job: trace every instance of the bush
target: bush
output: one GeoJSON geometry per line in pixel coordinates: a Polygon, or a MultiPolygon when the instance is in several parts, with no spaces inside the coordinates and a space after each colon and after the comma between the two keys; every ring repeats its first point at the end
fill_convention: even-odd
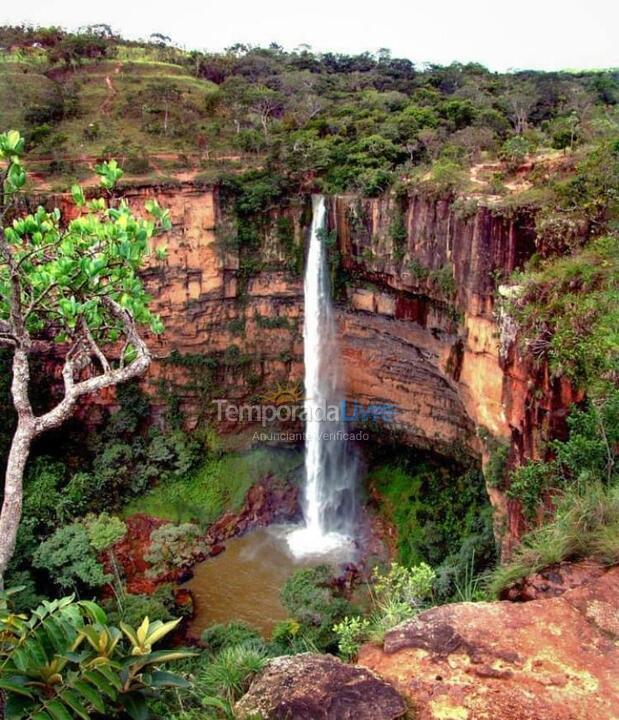
{"type": "Polygon", "coordinates": [[[352,605],[336,587],[331,568],[325,565],[298,570],[287,580],[281,591],[281,602],[293,618],[302,626],[296,639],[303,639],[321,650],[325,650],[336,645],[336,637],[332,627],[353,611],[352,605]]]}
{"type": "Polygon", "coordinates": [[[407,568],[424,562],[435,568],[437,579],[435,591],[438,600],[445,601],[455,596],[457,581],[463,577],[474,553],[476,574],[481,574],[496,563],[497,553],[493,530],[492,511],[487,495],[484,480],[479,471],[439,465],[433,457],[420,457],[398,465],[386,464],[375,467],[368,476],[368,481],[380,499],[380,510],[396,527],[398,561],[407,568]]]}
{"type": "Polygon", "coordinates": [[[187,568],[194,564],[198,558],[203,555],[206,550],[202,532],[198,526],[190,523],[180,525],[166,524],[154,530],[151,534],[149,547],[143,558],[151,565],[147,573],[148,577],[155,578],[178,569],[187,568]]]}
{"type": "Polygon", "coordinates": [[[338,643],[339,653],[346,661],[353,661],[356,657],[361,643],[367,638],[371,625],[370,621],[366,618],[356,617],[345,617],[342,621],[334,626],[334,631],[337,637],[338,643]]]}
{"type": "Polygon", "coordinates": [[[84,525],[80,523],[75,523],[59,528],[51,537],[43,542],[36,550],[33,557],[33,565],[38,568],[45,569],[54,583],[63,590],[84,588],[91,590],[102,586],[112,580],[112,576],[105,573],[102,565],[97,559],[95,552],[90,542],[87,531],[84,525]]]}
{"type": "Polygon", "coordinates": [[[145,616],[152,621],[168,622],[178,615],[173,586],[169,585],[161,585],[151,594],[147,595],[143,594],[121,593],[114,599],[103,601],[103,606],[107,613],[109,622],[114,625],[118,625],[122,622],[133,627],[139,626],[145,616]]]}

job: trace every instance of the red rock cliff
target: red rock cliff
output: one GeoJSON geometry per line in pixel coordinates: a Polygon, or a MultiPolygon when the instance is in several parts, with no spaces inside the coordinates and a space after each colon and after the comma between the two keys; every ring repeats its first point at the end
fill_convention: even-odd
{"type": "MultiPolygon", "coordinates": [[[[508,217],[485,207],[471,209],[448,200],[425,197],[359,199],[342,195],[330,201],[330,226],[336,229],[348,296],[338,307],[347,394],[362,401],[393,402],[398,408],[398,427],[410,442],[449,452],[456,443],[487,459],[489,453],[476,432],[482,427],[493,436],[511,442],[511,463],[538,453],[540,437],[561,431],[567,405],[572,399],[571,390],[533,369],[495,315],[496,285],[530,256],[536,247],[532,218],[525,212],[508,217]]],[[[172,382],[195,423],[214,410],[212,396],[249,399],[279,384],[302,379],[302,278],[288,267],[275,230],[278,218],[286,217],[295,247],[301,252],[306,234],[304,198],[264,215],[260,230],[262,262],[249,273],[223,239],[230,220],[216,189],[187,184],[172,189],[136,188],[127,194],[136,209],[153,194],[171,212],[173,231],[160,242],[168,246],[168,261],[147,271],[148,285],[166,325],[165,335],[148,340],[156,358],[146,382],[152,389],[159,381],[172,382]],[[194,358],[217,358],[216,370],[194,358]]],[[[522,529],[519,509],[490,487],[491,499],[508,525],[507,538],[517,538],[522,529]]]]}

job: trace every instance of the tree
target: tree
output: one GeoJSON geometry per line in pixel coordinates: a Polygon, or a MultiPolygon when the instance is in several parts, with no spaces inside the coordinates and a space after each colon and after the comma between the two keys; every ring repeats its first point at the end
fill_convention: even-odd
{"type": "Polygon", "coordinates": [[[39,206],[34,213],[20,215],[19,196],[25,183],[26,175],[21,160],[25,141],[16,130],[0,133],[0,343],[12,351],[12,400],[18,418],[6,466],[3,503],[0,513],[0,585],[14,550],[22,511],[24,470],[33,441],[47,431],[58,427],[71,416],[80,397],[140,376],[145,372],[151,361],[150,353],[140,333],[139,326],[149,326],[154,333],[163,331],[160,319],[150,311],[144,287],[138,273],[149,253],[149,241],[157,229],[170,229],[169,215],[152,200],[145,207],[153,220],[135,218],[125,201],[116,202],[111,192],[122,173],[114,160],[95,167],[106,195],[87,201],[81,188],[74,184],[72,194],[76,207],[76,217],[63,225],[59,209],[48,211],[39,206]],[[47,350],[54,341],[63,360],[62,373],[64,396],[60,402],[43,414],[35,414],[29,395],[31,361],[36,354],[47,350]]]}
{"type": "Polygon", "coordinates": [[[175,107],[180,104],[182,97],[181,91],[174,82],[165,80],[151,83],[150,83],[146,89],[147,102],[144,108],[147,112],[157,115],[161,114],[161,108],[163,105],[162,131],[164,135],[168,134],[170,111],[171,106],[175,107]]]}
{"type": "Polygon", "coordinates": [[[534,84],[528,81],[525,81],[513,86],[505,96],[509,111],[509,115],[517,134],[520,135],[527,129],[529,117],[531,113],[538,101],[539,95],[534,84]]]}

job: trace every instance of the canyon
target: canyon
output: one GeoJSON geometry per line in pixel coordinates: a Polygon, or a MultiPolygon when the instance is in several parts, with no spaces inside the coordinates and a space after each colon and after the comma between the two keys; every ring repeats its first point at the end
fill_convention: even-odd
{"type": "MultiPolygon", "coordinates": [[[[397,406],[396,421],[390,429],[409,446],[427,448],[449,456],[461,451],[487,464],[498,445],[510,445],[504,472],[527,458],[538,457],[543,439],[564,433],[566,409],[577,396],[568,382],[553,379],[522,350],[507,316],[503,318],[496,302],[502,283],[537,250],[533,214],[526,208],[509,212],[487,206],[463,207],[457,199],[417,195],[399,197],[394,194],[375,198],[340,196],[328,198],[328,226],[337,239],[335,272],[344,272],[347,276],[336,309],[347,397],[366,403],[385,403],[397,406]]],[[[302,254],[308,230],[310,195],[296,196],[265,210],[256,221],[260,241],[259,262],[246,271],[239,248],[225,238],[234,231],[235,217],[219,188],[188,182],[165,186],[130,187],[123,193],[137,211],[153,196],[170,212],[174,229],[156,242],[167,247],[167,260],[146,270],[147,283],[166,328],[164,335],[147,338],[155,359],[143,384],[152,393],[154,417],[163,412],[156,388],[173,387],[192,426],[213,418],[215,397],[236,403],[269,396],[303,381],[303,291],[301,275],[291,268],[290,253],[302,254]]],[[[489,482],[488,493],[495,510],[496,527],[506,556],[525,528],[519,504],[489,482]]],[[[114,406],[113,394],[96,397],[92,402],[114,406]]],[[[242,427],[224,421],[217,429],[237,433],[242,427]]]]}

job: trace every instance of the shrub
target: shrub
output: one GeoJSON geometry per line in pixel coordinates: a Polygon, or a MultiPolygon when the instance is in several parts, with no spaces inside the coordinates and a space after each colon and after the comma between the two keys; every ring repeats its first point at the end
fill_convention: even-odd
{"type": "Polygon", "coordinates": [[[347,617],[333,627],[338,640],[339,654],[348,661],[352,661],[356,658],[360,645],[367,637],[371,624],[367,618],[355,617],[347,617]]]}
{"type": "Polygon", "coordinates": [[[206,550],[202,532],[198,526],[190,523],[180,525],[166,524],[154,530],[151,534],[148,551],[144,554],[144,558],[151,566],[147,572],[147,576],[155,578],[177,569],[190,567],[206,550]]]}
{"type": "Polygon", "coordinates": [[[63,590],[82,588],[92,589],[100,587],[112,580],[112,576],[105,573],[102,565],[97,559],[95,552],[90,542],[86,528],[82,523],[75,523],[60,528],[49,538],[38,547],[33,556],[33,566],[47,570],[51,579],[63,590]]]}
{"type": "Polygon", "coordinates": [[[298,621],[302,627],[297,639],[302,638],[322,650],[333,647],[337,641],[332,627],[346,616],[352,614],[352,606],[335,585],[331,568],[325,565],[297,570],[287,581],[281,591],[281,602],[294,619],[298,621]]]}
{"type": "Polygon", "coordinates": [[[252,677],[263,669],[268,660],[264,649],[242,644],[233,646],[225,647],[212,659],[199,670],[195,677],[194,684],[194,691],[204,707],[214,706],[224,710],[232,717],[232,705],[248,690],[252,677]]]}
{"type": "Polygon", "coordinates": [[[102,603],[111,624],[118,625],[122,622],[133,627],[139,626],[145,616],[152,621],[166,622],[172,620],[177,613],[177,609],[172,585],[160,585],[154,593],[148,595],[128,593],[121,593],[114,599],[107,600],[102,603]]]}
{"type": "Polygon", "coordinates": [[[215,655],[224,649],[241,645],[250,645],[254,646],[262,644],[262,639],[260,635],[257,631],[242,623],[238,622],[233,622],[226,624],[216,624],[209,627],[202,632],[201,639],[202,643],[212,655],[215,655]]]}
{"type": "Polygon", "coordinates": [[[183,679],[166,672],[159,672],[160,666],[174,660],[190,657],[194,654],[183,650],[152,651],[152,647],[176,627],[178,620],[164,624],[144,619],[137,630],[127,625],[122,625],[122,631],[109,623],[102,608],[90,601],[75,602],[72,596],[42,604],[27,617],[12,614],[0,602],[0,685],[6,696],[5,710],[8,717],[23,718],[87,718],[94,714],[106,717],[147,717],[146,694],[150,689],[185,686],[183,679]]]}

